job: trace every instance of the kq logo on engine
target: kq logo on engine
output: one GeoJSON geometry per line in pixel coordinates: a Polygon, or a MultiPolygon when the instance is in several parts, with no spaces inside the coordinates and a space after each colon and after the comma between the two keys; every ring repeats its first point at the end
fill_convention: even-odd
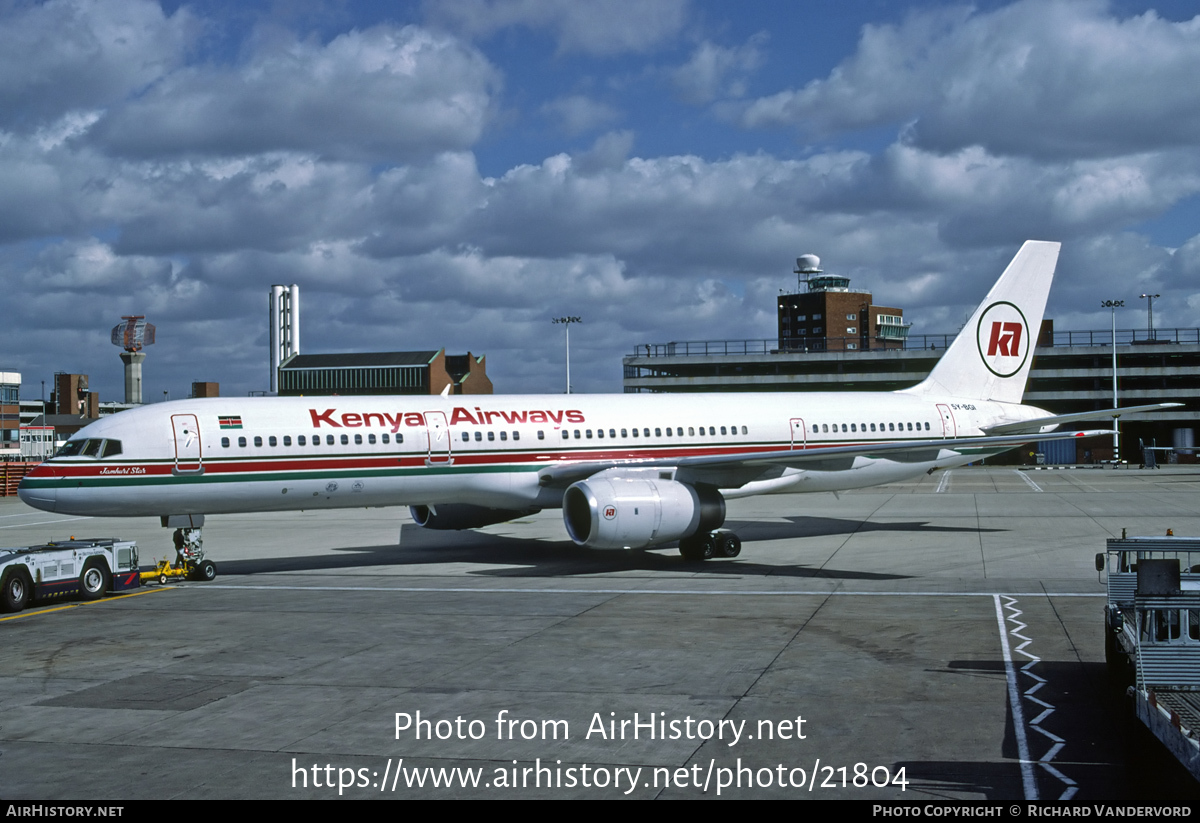
{"type": "Polygon", "coordinates": [[[617,513],[615,506],[609,505],[604,508],[603,515],[606,520],[611,520],[615,518],[617,513]]]}
{"type": "Polygon", "coordinates": [[[1025,317],[1017,306],[1007,301],[992,303],[981,313],[977,329],[978,350],[985,366],[994,374],[1000,377],[1010,377],[1021,371],[1028,358],[1031,344],[1028,327],[1025,317]]]}

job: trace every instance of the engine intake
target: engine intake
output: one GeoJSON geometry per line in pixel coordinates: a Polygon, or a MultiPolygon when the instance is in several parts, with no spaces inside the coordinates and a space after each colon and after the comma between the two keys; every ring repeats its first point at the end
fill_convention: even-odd
{"type": "Polygon", "coordinates": [[[721,526],[725,518],[725,501],[716,488],[705,484],[690,485],[667,479],[629,478],[596,476],[573,484],[565,492],[563,504],[564,521],[569,535],[575,543],[592,548],[642,548],[683,538],[701,531],[710,531],[721,526]]]}

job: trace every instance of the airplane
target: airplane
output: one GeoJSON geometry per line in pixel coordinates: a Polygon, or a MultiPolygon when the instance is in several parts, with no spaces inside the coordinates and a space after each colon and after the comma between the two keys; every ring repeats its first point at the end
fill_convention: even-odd
{"type": "MultiPolygon", "coordinates": [[[[566,534],[579,546],[604,549],[639,549],[677,542],[686,561],[739,556],[742,541],[724,526],[727,500],[760,494],[838,491],[889,483],[973,462],[1023,444],[1055,438],[1057,425],[1179,405],[1166,403],[1059,416],[1020,402],[1061,244],[1030,240],[1022,247],[927,378],[911,388],[890,392],[860,392],[479,396],[339,396],[190,399],[143,406],[102,419],[78,431],[54,456],[30,472],[19,487],[20,499],[41,510],[81,516],[157,516],[174,534],[181,556],[201,556],[203,518],[214,514],[407,505],[416,524],[429,529],[467,529],[511,520],[545,509],[562,508],[566,534]]],[[[1071,436],[1111,436],[1108,429],[1072,432],[1071,436]]]]}

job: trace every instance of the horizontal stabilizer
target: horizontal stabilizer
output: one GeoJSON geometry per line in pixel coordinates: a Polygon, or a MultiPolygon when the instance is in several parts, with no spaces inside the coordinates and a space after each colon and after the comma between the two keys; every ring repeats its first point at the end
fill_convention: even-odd
{"type": "MultiPolygon", "coordinates": [[[[1092,420],[1115,419],[1128,414],[1154,411],[1182,406],[1182,403],[1164,403],[1106,409],[1086,412],[1052,416],[987,427],[983,430],[989,435],[1018,434],[1023,432],[1036,433],[1046,426],[1092,420]]],[[[1064,432],[1058,436],[1071,436],[1074,432],[1064,432]]]]}

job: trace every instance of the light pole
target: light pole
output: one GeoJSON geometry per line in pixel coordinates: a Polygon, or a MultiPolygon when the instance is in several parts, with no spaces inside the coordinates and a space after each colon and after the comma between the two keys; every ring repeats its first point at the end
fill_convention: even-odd
{"type": "Polygon", "coordinates": [[[1158,294],[1152,294],[1142,293],[1139,298],[1148,299],[1148,340],[1154,340],[1153,310],[1153,300],[1162,296],[1158,294]]]}
{"type": "MultiPolygon", "coordinates": [[[[1124,307],[1124,300],[1108,300],[1101,303],[1102,307],[1110,307],[1112,318],[1112,337],[1111,341],[1112,351],[1112,373],[1113,409],[1119,408],[1118,395],[1118,375],[1115,312],[1116,308],[1124,307]]],[[[1114,416],[1113,421],[1113,455],[1114,465],[1119,465],[1119,441],[1118,418],[1114,416]]]]}
{"type": "Polygon", "coordinates": [[[565,316],[552,319],[553,324],[560,324],[564,325],[566,332],[566,393],[571,394],[570,369],[569,329],[570,324],[575,323],[581,323],[581,317],[577,316],[565,316]]]}

